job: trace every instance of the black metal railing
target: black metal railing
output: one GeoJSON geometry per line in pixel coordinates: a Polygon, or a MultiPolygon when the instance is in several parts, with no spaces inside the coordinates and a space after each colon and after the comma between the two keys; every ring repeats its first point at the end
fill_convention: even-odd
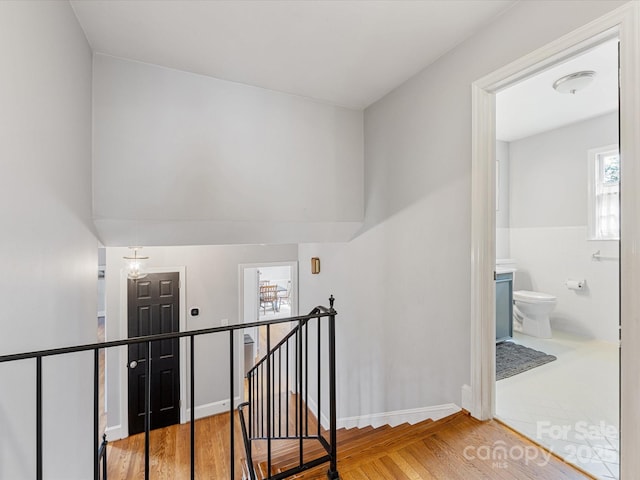
{"type": "MultiPolygon", "coordinates": [[[[100,439],[100,378],[99,355],[101,350],[141,344],[146,344],[145,407],[145,429],[144,480],[150,480],[150,456],[151,402],[150,393],[151,389],[150,360],[153,345],[160,341],[184,338],[190,339],[190,478],[194,480],[196,471],[195,400],[195,337],[214,334],[219,335],[229,335],[229,419],[230,423],[229,480],[236,480],[235,421],[234,391],[235,375],[235,342],[245,328],[250,328],[266,326],[268,332],[273,325],[293,322],[298,324],[298,328],[313,319],[328,318],[329,322],[331,359],[335,358],[335,313],[332,296],[330,308],[318,307],[308,315],[181,332],[151,335],[120,340],[0,356],[0,364],[25,360],[34,360],[35,368],[36,392],[35,467],[35,480],[43,480],[43,452],[46,447],[43,440],[43,359],[81,352],[94,351],[93,394],[93,427],[95,442],[94,449],[94,480],[107,480],[107,443],[105,434],[100,439]]],[[[331,465],[330,472],[336,472],[332,478],[338,478],[335,461],[335,362],[333,359],[330,368],[331,388],[330,392],[331,404],[331,439],[329,444],[331,448],[331,465]]]]}
{"type": "MultiPolygon", "coordinates": [[[[107,480],[107,446],[108,442],[107,441],[106,434],[103,434],[102,441],[97,451],[97,458],[95,464],[98,471],[98,478],[101,480],[107,480]]],[[[95,477],[95,471],[94,474],[95,477]]]]}
{"type": "Polygon", "coordinates": [[[328,479],[339,479],[337,469],[335,364],[335,320],[334,299],[332,295],[329,308],[317,307],[306,316],[297,319],[294,327],[272,348],[271,325],[266,326],[266,353],[246,374],[248,400],[238,407],[247,459],[246,466],[251,480],[256,480],[256,468],[260,462],[268,480],[280,480],[325,463],[329,463],[328,479]],[[283,451],[285,446],[291,451],[297,449],[297,461],[291,465],[283,464],[274,471],[274,445],[278,446],[283,451]],[[327,429],[322,427],[323,414],[322,410],[323,384],[328,388],[329,413],[327,429]],[[306,441],[314,441],[322,448],[314,449],[310,458],[305,457],[306,441]],[[315,401],[309,402],[310,382],[315,382],[315,401]],[[261,442],[263,449],[262,455],[254,455],[254,444],[261,442]],[[323,344],[322,323],[327,323],[327,341],[323,344]],[[317,428],[310,430],[310,415],[317,428]],[[314,344],[316,352],[310,352],[310,339],[314,344]],[[321,355],[327,346],[326,359],[321,355]]]}

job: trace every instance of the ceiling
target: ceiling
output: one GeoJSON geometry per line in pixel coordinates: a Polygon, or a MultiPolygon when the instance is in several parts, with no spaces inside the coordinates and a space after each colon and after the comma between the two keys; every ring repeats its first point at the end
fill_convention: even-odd
{"type": "Polygon", "coordinates": [[[509,142],[547,131],[614,111],[618,108],[618,62],[617,39],[613,39],[597,47],[498,93],[496,97],[496,136],[500,140],[509,142]],[[596,78],[589,86],[575,94],[561,94],[555,91],[552,86],[555,81],[563,76],[583,70],[592,70],[596,72],[596,78]]]}
{"type": "Polygon", "coordinates": [[[483,27],[517,1],[511,0],[342,0],[221,0],[215,1],[173,0],[98,0],[90,1],[72,0],[71,4],[93,50],[97,52],[178,69],[319,100],[358,109],[367,107],[483,27]]]}

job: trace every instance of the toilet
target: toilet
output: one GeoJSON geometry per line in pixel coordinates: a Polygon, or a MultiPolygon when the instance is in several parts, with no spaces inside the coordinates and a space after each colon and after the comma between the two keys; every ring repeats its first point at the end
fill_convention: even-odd
{"type": "Polygon", "coordinates": [[[555,296],[544,293],[522,290],[513,292],[514,307],[513,310],[513,329],[520,332],[531,336],[543,338],[552,338],[549,315],[555,307],[557,300],[555,296]]]}

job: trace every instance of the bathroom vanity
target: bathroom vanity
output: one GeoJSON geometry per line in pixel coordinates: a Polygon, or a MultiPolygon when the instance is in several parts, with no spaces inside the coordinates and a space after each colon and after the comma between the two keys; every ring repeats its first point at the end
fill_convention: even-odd
{"type": "Polygon", "coordinates": [[[513,334],[513,278],[514,272],[509,269],[503,269],[497,268],[495,277],[496,305],[496,342],[501,342],[512,338],[513,334]]]}

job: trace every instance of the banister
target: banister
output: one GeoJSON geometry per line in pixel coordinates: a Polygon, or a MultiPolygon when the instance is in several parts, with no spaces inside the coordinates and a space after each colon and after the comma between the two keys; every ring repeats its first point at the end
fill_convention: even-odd
{"type": "MultiPolygon", "coordinates": [[[[258,362],[254,366],[247,374],[247,375],[253,370],[257,368],[260,364],[266,360],[267,356],[278,349],[288,341],[297,331],[300,328],[307,323],[309,319],[329,316],[337,313],[333,308],[333,296],[331,296],[330,301],[331,307],[327,308],[323,306],[316,306],[308,315],[301,317],[292,317],[288,318],[289,322],[290,323],[305,317],[306,319],[297,324],[291,331],[258,362]]],[[[266,325],[268,322],[257,322],[261,325],[266,325]]]]}
{"type": "MultiPolygon", "coordinates": [[[[127,346],[149,341],[166,340],[233,331],[248,328],[307,320],[318,317],[317,313],[307,315],[275,319],[271,320],[237,324],[225,326],[194,330],[190,330],[179,332],[142,336],[125,339],[87,344],[75,346],[47,349],[22,353],[4,355],[0,356],[0,363],[42,357],[53,356],[62,354],[75,353],[86,351],[123,346],[127,346]]],[[[313,311],[317,309],[328,312],[322,316],[328,315],[330,311],[324,307],[317,307],[313,311]]]]}
{"type": "Polygon", "coordinates": [[[270,349],[263,357],[247,372],[247,376],[248,375],[263,363],[264,363],[269,355],[272,354],[285,344],[291,337],[295,335],[301,326],[305,324],[308,320],[299,323],[293,328],[291,330],[278,344],[270,349]]]}
{"type": "MultiPolygon", "coordinates": [[[[190,338],[190,396],[191,400],[190,451],[191,479],[195,478],[195,382],[195,336],[229,332],[229,410],[230,480],[235,478],[234,420],[235,336],[236,331],[255,327],[267,327],[267,354],[247,373],[249,402],[242,403],[238,408],[251,480],[256,480],[254,466],[251,459],[251,440],[263,437],[267,442],[269,480],[283,479],[319,465],[330,462],[329,478],[337,479],[336,461],[335,404],[335,322],[336,312],[333,307],[334,300],[331,296],[329,308],[321,306],[316,307],[307,315],[178,332],[142,336],[119,340],[56,348],[0,356],[0,363],[31,359],[35,359],[36,373],[36,439],[36,480],[43,480],[43,412],[42,389],[43,377],[42,358],[81,352],[93,351],[93,402],[94,418],[93,433],[95,437],[93,480],[107,480],[107,440],[104,434],[99,445],[99,350],[146,343],[144,407],[145,422],[144,435],[144,479],[149,480],[151,463],[150,458],[151,400],[151,349],[154,342],[184,338],[190,338]],[[329,324],[329,388],[331,413],[330,440],[324,439],[319,422],[317,434],[309,434],[308,380],[309,370],[308,324],[315,319],[318,323],[318,333],[323,319],[329,324]],[[301,457],[300,464],[275,474],[271,472],[271,441],[276,440],[293,440],[299,440],[301,457]],[[296,433],[294,437],[289,437],[289,400],[285,400],[286,418],[286,433],[282,435],[282,397],[283,387],[288,399],[289,391],[289,359],[290,353],[296,368],[296,433]],[[302,456],[303,440],[317,440],[328,454],[303,463],[302,456]],[[296,325],[275,347],[271,348],[271,325],[292,323],[296,325]],[[249,432],[247,428],[243,408],[248,408],[249,432]],[[284,382],[282,353],[286,354],[284,382]],[[289,343],[293,340],[295,352],[289,351],[289,343]],[[266,414],[267,429],[264,437],[264,418],[266,414]],[[303,416],[306,411],[305,426],[303,429],[303,416]],[[262,403],[266,389],[266,405],[262,403]],[[262,420],[255,416],[258,412],[262,415],[262,420]],[[259,409],[251,403],[258,401],[259,409]],[[266,385],[264,371],[266,365],[266,385]]],[[[320,385],[320,335],[318,335],[318,397],[321,398],[320,385]]],[[[320,409],[318,401],[317,418],[320,423],[320,409]]]]}

